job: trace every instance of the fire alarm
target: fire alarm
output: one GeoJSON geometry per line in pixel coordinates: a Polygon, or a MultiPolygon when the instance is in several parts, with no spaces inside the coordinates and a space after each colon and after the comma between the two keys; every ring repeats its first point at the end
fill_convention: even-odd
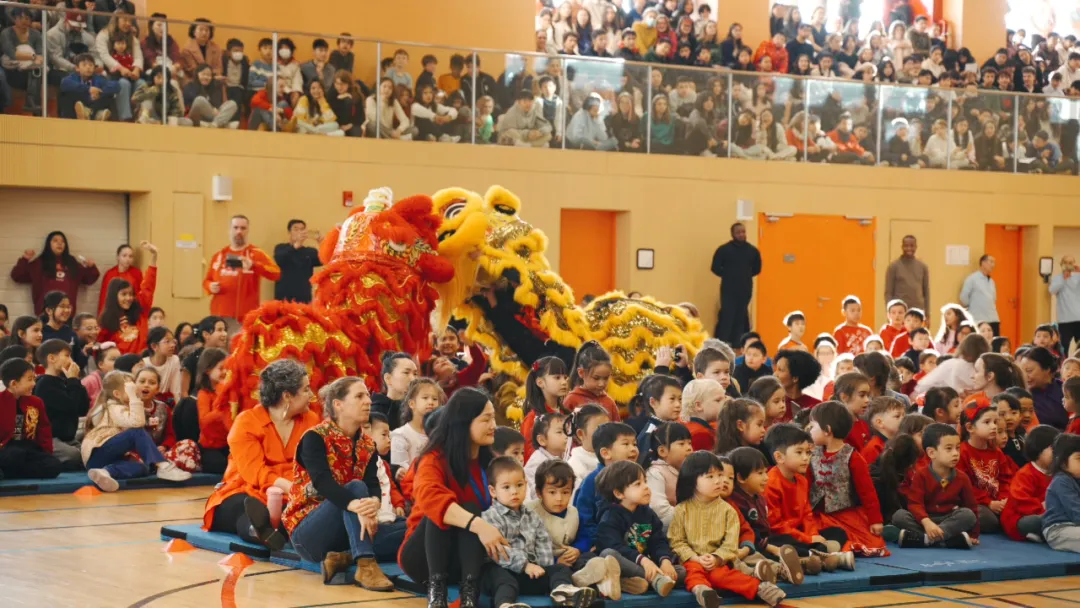
{"type": "Polygon", "coordinates": [[[352,191],[343,191],[343,206],[347,208],[351,208],[354,204],[353,193],[352,191]]]}

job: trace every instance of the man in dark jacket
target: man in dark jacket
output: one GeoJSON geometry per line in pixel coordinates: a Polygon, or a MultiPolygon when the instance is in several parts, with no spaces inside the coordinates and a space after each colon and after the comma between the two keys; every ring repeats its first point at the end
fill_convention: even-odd
{"type": "Polygon", "coordinates": [[[76,71],[64,78],[60,85],[59,112],[62,117],[86,119],[94,117],[100,120],[108,120],[111,107],[119,90],[117,81],[108,79],[99,74],[95,74],[97,66],[91,54],[85,53],[75,57],[76,71]]]}
{"type": "Polygon", "coordinates": [[[322,265],[317,248],[303,246],[309,239],[318,244],[320,239],[318,233],[309,233],[304,220],[294,219],[288,222],[289,243],[278,244],[275,248],[274,257],[282,272],[280,279],[275,285],[275,299],[285,301],[293,301],[301,303],[310,303],[312,298],[312,286],[310,282],[315,268],[322,265]]]}
{"type": "Polygon", "coordinates": [[[750,324],[748,308],[752,296],[753,278],[760,274],[762,265],[760,253],[757,248],[746,241],[746,227],[741,223],[736,223],[731,226],[732,240],[718,248],[714,254],[711,267],[712,273],[721,278],[721,306],[714,336],[730,344],[737,344],[740,336],[750,330],[750,324]]]}

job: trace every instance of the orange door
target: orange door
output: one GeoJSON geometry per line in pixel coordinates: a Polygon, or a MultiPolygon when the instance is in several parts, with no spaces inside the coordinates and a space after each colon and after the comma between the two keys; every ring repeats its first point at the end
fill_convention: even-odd
{"type": "Polygon", "coordinates": [[[607,211],[563,209],[561,213],[560,240],[560,275],[571,288],[578,301],[586,295],[598,296],[615,289],[616,213],[607,211]]]}
{"type": "MultiPolygon", "coordinates": [[[[992,225],[985,226],[985,253],[994,257],[996,261],[996,266],[992,276],[997,288],[996,306],[1000,320],[1000,334],[1010,338],[1014,344],[1019,338],[1021,312],[1020,297],[1023,248],[1022,230],[1018,226],[992,225]]],[[[977,259],[971,260],[977,264],[977,259]]]]}
{"type": "Polygon", "coordinates": [[[836,216],[797,215],[790,217],[770,217],[762,213],[759,224],[759,244],[763,268],[758,280],[756,330],[761,334],[771,354],[788,332],[782,321],[785,314],[800,309],[807,317],[807,332],[804,340],[809,348],[818,333],[833,331],[844,319],[841,309],[842,298],[852,293],[863,301],[863,325],[873,325],[875,299],[875,220],[859,220],[836,216]]]}

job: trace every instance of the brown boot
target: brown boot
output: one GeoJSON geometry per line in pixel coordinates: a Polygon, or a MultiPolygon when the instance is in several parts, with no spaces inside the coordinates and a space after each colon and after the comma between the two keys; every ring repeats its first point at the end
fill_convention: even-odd
{"type": "Polygon", "coordinates": [[[352,563],[351,555],[347,552],[328,552],[321,564],[321,569],[324,585],[329,585],[334,577],[338,574],[347,571],[352,563]]]}
{"type": "Polygon", "coordinates": [[[803,569],[803,570],[806,575],[815,576],[820,574],[823,566],[820,558],[816,556],[805,557],[800,559],[803,569]]]}
{"type": "Polygon", "coordinates": [[[753,577],[763,582],[776,583],[780,568],[778,564],[769,560],[763,559],[755,563],[753,577]]]}
{"type": "Polygon", "coordinates": [[[620,582],[621,590],[625,593],[635,595],[642,595],[648,592],[650,587],[648,583],[644,578],[636,577],[630,577],[626,578],[621,578],[620,582]]]}
{"type": "Polygon", "coordinates": [[[385,592],[394,590],[394,585],[385,575],[381,570],[374,558],[360,558],[356,561],[357,571],[356,569],[355,580],[356,584],[370,591],[385,592]]]}
{"type": "Polygon", "coordinates": [[[814,551],[810,555],[818,557],[821,561],[823,572],[830,573],[836,571],[840,566],[841,560],[838,554],[834,553],[830,554],[825,554],[814,551]]]}

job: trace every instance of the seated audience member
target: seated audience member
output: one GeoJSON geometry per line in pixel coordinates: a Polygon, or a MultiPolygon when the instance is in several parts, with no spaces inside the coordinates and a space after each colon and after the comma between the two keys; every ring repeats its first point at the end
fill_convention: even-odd
{"type": "Polygon", "coordinates": [[[430,85],[420,85],[417,89],[417,96],[411,107],[411,115],[418,131],[418,138],[423,141],[436,141],[456,143],[461,140],[461,135],[451,135],[452,123],[456,120],[458,115],[457,110],[438,103],[435,98],[436,93],[434,88],[430,85]]]}
{"type": "Polygon", "coordinates": [[[352,50],[354,45],[349,33],[342,33],[336,42],[337,48],[330,53],[329,63],[338,71],[344,71],[352,74],[354,67],[355,57],[352,50]]]}
{"type": "Polygon", "coordinates": [[[157,247],[144,241],[142,247],[151,252],[151,260],[137,293],[133,285],[122,279],[115,279],[110,282],[104,311],[101,316],[102,331],[100,338],[104,341],[114,342],[123,354],[140,354],[146,347],[149,317],[149,310],[153,305],[153,300],[157,282],[157,247]]]}
{"type": "Polygon", "coordinates": [[[209,316],[201,320],[195,330],[195,338],[200,345],[182,358],[181,385],[181,396],[196,394],[198,390],[198,380],[197,369],[200,357],[204,350],[212,348],[224,349],[228,348],[228,336],[227,323],[221,317],[209,316]]]}
{"type": "Polygon", "coordinates": [[[617,146],[617,141],[608,134],[604,120],[601,113],[603,103],[598,95],[593,94],[586,99],[582,108],[574,115],[569,124],[566,135],[568,144],[573,148],[579,149],[609,151],[614,150],[617,146]]]}
{"type": "Polygon", "coordinates": [[[864,149],[852,132],[853,123],[851,114],[845,111],[841,113],[835,129],[828,134],[830,139],[836,144],[837,149],[830,162],[837,163],[846,163],[867,164],[875,161],[872,153],[864,149]]]}
{"type": "Polygon", "coordinates": [[[546,147],[552,138],[552,126],[536,108],[532,92],[523,90],[518,93],[515,104],[499,118],[497,128],[499,145],[512,145],[526,147],[546,147]]]}
{"type": "Polygon", "coordinates": [[[174,405],[180,399],[182,382],[180,358],[176,355],[177,341],[172,331],[165,327],[159,326],[148,330],[147,337],[147,346],[150,354],[143,359],[144,368],[148,367],[157,370],[159,377],[159,388],[161,392],[161,399],[169,403],[170,407],[174,405]]]}
{"type": "Polygon", "coordinates": [[[436,72],[438,64],[438,59],[433,55],[425,55],[422,59],[421,63],[422,67],[422,71],[416,82],[416,96],[420,98],[420,89],[425,85],[429,85],[434,89],[438,89],[437,82],[436,72]]]}
{"type": "Polygon", "coordinates": [[[1080,436],[1065,433],[1059,436],[1053,443],[1053,468],[1051,472],[1053,478],[1047,490],[1045,504],[1046,510],[1043,516],[1043,534],[1048,544],[1053,550],[1080,553],[1080,510],[1077,505],[1080,504],[1080,473],[1076,454],[1080,452],[1080,436]]]}
{"type": "Polygon", "coordinates": [[[96,57],[103,62],[106,75],[118,83],[119,89],[116,95],[116,107],[117,119],[121,121],[130,121],[133,117],[131,105],[131,95],[141,80],[144,68],[144,60],[140,43],[137,38],[137,26],[133,16],[115,12],[107,27],[98,33],[95,41],[96,57]]]}
{"type": "Polygon", "coordinates": [[[924,156],[917,156],[912,152],[910,126],[907,120],[901,117],[893,120],[892,124],[895,131],[893,136],[888,140],[886,150],[882,151],[882,163],[896,167],[907,167],[918,166],[923,169],[928,166],[928,159],[924,156]]]}
{"type": "Polygon", "coordinates": [[[608,115],[606,119],[608,132],[616,141],[620,152],[644,152],[644,145],[641,118],[635,109],[634,96],[629,92],[623,92],[618,95],[616,112],[608,115]]]}
{"type": "Polygon", "coordinates": [[[89,313],[81,313],[73,318],[72,325],[75,335],[75,341],[72,347],[74,360],[79,366],[83,374],[90,368],[93,356],[101,347],[98,339],[100,328],[96,317],[89,313]]]}
{"type": "Polygon", "coordinates": [[[269,364],[260,374],[260,405],[238,414],[229,433],[229,460],[224,479],[207,500],[203,520],[204,530],[236,534],[248,542],[259,543],[278,551],[284,547],[286,540],[283,534],[271,524],[271,515],[267,506],[268,492],[273,489],[287,494],[293,489],[294,461],[298,445],[305,432],[319,423],[319,416],[308,408],[313,397],[308,375],[303,366],[292,360],[282,359],[269,364]],[[292,423],[288,437],[281,437],[276,428],[277,423],[292,423]]]}
{"type": "Polygon", "coordinates": [[[144,406],[146,423],[144,428],[150,435],[160,453],[170,462],[183,471],[196,472],[201,469],[201,457],[199,448],[195,440],[185,437],[191,434],[190,429],[176,428],[183,423],[173,417],[173,407],[158,399],[161,382],[161,377],[156,369],[146,365],[135,376],[136,394],[144,406]],[[177,438],[183,435],[184,439],[177,438]]]}
{"type": "Polygon", "coordinates": [[[1040,425],[1025,436],[1024,454],[1029,461],[1015,475],[1010,485],[1009,496],[1001,516],[1002,530],[1012,539],[1018,541],[1043,542],[1043,515],[1046,509],[1046,499],[1047,489],[1052,480],[1053,450],[1052,445],[1060,434],[1058,430],[1047,425],[1040,425]]]}
{"type": "Polygon", "coordinates": [[[362,127],[365,121],[365,96],[349,71],[339,70],[335,75],[333,88],[328,91],[328,98],[331,109],[334,113],[341,129],[347,137],[362,137],[362,127]]]}
{"type": "MultiPolygon", "coordinates": [[[[147,74],[147,81],[142,82],[132,95],[132,102],[139,108],[136,122],[144,124],[159,124],[166,123],[184,126],[192,126],[193,122],[185,116],[186,110],[181,91],[173,80],[167,68],[155,67],[147,74]],[[166,106],[163,109],[162,88],[168,87],[166,106]]],[[[102,289],[102,298],[108,290],[102,289]]],[[[103,285],[107,285],[109,281],[103,281],[103,285]]]]}
{"type": "Polygon", "coordinates": [[[216,398],[216,386],[223,379],[224,371],[222,364],[229,354],[220,348],[209,347],[202,351],[198,359],[198,368],[195,377],[197,384],[197,405],[200,447],[203,471],[208,473],[223,474],[226,470],[229,453],[228,437],[233,421],[232,410],[225,400],[218,402],[216,398]]]}
{"type": "Polygon", "coordinates": [[[296,58],[296,45],[290,38],[283,38],[278,41],[278,73],[277,86],[279,95],[284,95],[290,107],[295,106],[304,90],[300,63],[296,58]]]}
{"type": "Polygon", "coordinates": [[[208,19],[197,18],[189,28],[188,33],[189,39],[181,52],[181,68],[188,79],[194,78],[200,65],[211,66],[215,80],[222,77],[224,65],[223,60],[224,54],[222,48],[213,40],[215,29],[208,19]]]}
{"type": "Polygon", "coordinates": [[[205,63],[193,69],[194,79],[185,86],[183,92],[185,105],[188,109],[188,118],[195,124],[204,127],[222,128],[226,127],[235,129],[240,124],[232,120],[240,108],[235,102],[228,99],[225,87],[221,80],[216,80],[212,67],[205,63]]]}
{"type": "Polygon", "coordinates": [[[113,492],[119,489],[118,480],[130,479],[149,475],[148,466],[155,466],[158,478],[170,481],[184,481],[190,478],[190,473],[181,470],[163,457],[146,428],[145,406],[138,396],[133,376],[125,372],[115,371],[105,377],[102,384],[103,395],[89,412],[86,423],[87,431],[81,446],[82,457],[90,478],[98,488],[105,492],[113,492]],[[139,455],[139,460],[129,460],[125,457],[130,451],[139,455]]]}
{"type": "Polygon", "coordinates": [[[379,569],[376,558],[381,553],[384,559],[395,555],[397,547],[378,547],[380,541],[393,537],[393,531],[379,526],[378,513],[382,503],[375,441],[361,429],[370,414],[370,396],[361,377],[344,377],[323,388],[320,395],[329,418],[305,431],[296,450],[296,478],[289,493],[282,521],[301,557],[312,562],[321,562],[324,583],[328,584],[334,576],[356,564],[355,582],[363,588],[374,591],[390,591],[394,586],[379,569]]]}
{"type": "Polygon", "coordinates": [[[412,76],[408,71],[409,56],[408,52],[403,49],[397,49],[393,55],[391,67],[382,74],[386,77],[389,78],[394,82],[395,86],[402,86],[410,90],[414,90],[414,81],[412,76]]]}
{"type": "Polygon", "coordinates": [[[395,96],[394,82],[385,76],[379,83],[378,95],[369,96],[365,103],[365,134],[370,137],[377,137],[387,139],[412,140],[413,136],[409,130],[412,122],[395,96]]]}
{"type": "Polygon", "coordinates": [[[461,80],[465,65],[465,57],[459,54],[453,54],[450,59],[450,73],[439,76],[438,81],[438,88],[450,96],[461,88],[461,80]]]}
{"type": "Polygon", "coordinates": [[[259,39],[258,46],[259,57],[253,62],[251,62],[246,83],[247,95],[249,99],[264,89],[273,78],[273,57],[274,49],[272,40],[268,38],[259,39]]]}
{"type": "Polygon", "coordinates": [[[292,106],[287,95],[282,90],[275,96],[273,92],[273,80],[268,80],[263,89],[254,94],[251,100],[251,115],[248,122],[248,130],[273,130],[276,119],[277,129],[282,129],[286,121],[291,120],[293,112],[292,106]]]}
{"type": "Polygon", "coordinates": [[[334,136],[345,136],[344,131],[340,129],[336,116],[331,108],[321,81],[316,79],[311,81],[307,86],[307,92],[300,99],[296,105],[290,127],[302,134],[320,134],[334,136]]]}
{"type": "Polygon", "coordinates": [[[13,25],[0,32],[0,67],[5,75],[7,83],[10,87],[25,91],[27,101],[23,111],[34,115],[40,114],[42,105],[41,94],[41,68],[44,63],[43,46],[43,37],[40,31],[31,27],[32,19],[30,10],[16,5],[9,13],[13,25]]]}
{"type": "Polygon", "coordinates": [[[83,377],[81,382],[87,392],[90,405],[94,405],[101,390],[101,384],[104,376],[115,368],[115,364],[121,353],[114,343],[106,342],[100,344],[94,355],[94,359],[96,370],[83,377]]]}
{"type": "Polygon", "coordinates": [[[548,123],[552,125],[553,130],[552,147],[561,145],[566,118],[566,107],[564,101],[558,94],[558,87],[556,79],[547,73],[538,80],[539,92],[535,100],[539,112],[548,123]]]}
{"type": "MultiPolygon", "coordinates": [[[[72,13],[59,20],[51,14],[49,20],[57,22],[46,33],[45,38],[49,72],[48,79],[50,84],[58,84],[66,77],[75,72],[77,68],[75,58],[84,53],[90,52],[95,49],[95,38],[86,29],[85,16],[72,13]]],[[[100,60],[94,59],[97,64],[101,66],[100,60]]]]}
{"type": "Polygon", "coordinates": [[[316,80],[320,81],[323,85],[324,90],[329,90],[333,85],[334,76],[336,72],[335,68],[329,63],[329,46],[326,40],[318,37],[313,43],[311,60],[300,65],[300,69],[305,90],[309,87],[310,83],[316,80]]]}
{"type": "Polygon", "coordinates": [[[486,95],[494,97],[498,92],[498,86],[495,78],[480,69],[481,61],[479,55],[471,54],[465,57],[464,71],[461,80],[461,92],[468,101],[474,98],[472,70],[475,68],[476,72],[475,77],[476,86],[475,97],[479,98],[486,95]]]}
{"type": "Polygon", "coordinates": [[[45,295],[42,334],[43,340],[57,339],[73,347],[76,340],[75,333],[70,324],[72,309],[72,304],[67,295],[59,291],[52,291],[45,295]]]}
{"type": "Polygon", "coordinates": [[[222,70],[228,99],[234,102],[241,108],[246,107],[248,98],[246,89],[250,74],[250,63],[244,52],[244,46],[242,41],[234,38],[228,41],[226,47],[226,53],[223,60],[224,64],[222,70]]]}
{"type": "Polygon", "coordinates": [[[99,297],[98,316],[104,311],[108,285],[114,279],[119,278],[124,279],[135,286],[142,283],[142,271],[135,264],[135,252],[131,245],[125,243],[118,247],[116,255],[117,264],[106,271],[101,281],[102,289],[99,297]]]}
{"type": "MultiPolygon", "coordinates": [[[[494,133],[494,127],[495,99],[489,96],[485,96],[477,100],[477,112],[476,116],[472,121],[472,128],[475,133],[475,143],[480,144],[489,144],[493,143],[494,133]]],[[[451,100],[461,100],[457,103],[464,105],[464,101],[460,91],[451,96],[451,100]]],[[[459,121],[463,115],[463,110],[468,110],[467,106],[459,109],[459,121]]]]}
{"type": "Polygon", "coordinates": [[[52,433],[52,454],[70,470],[80,470],[82,465],[81,452],[76,443],[80,418],[87,415],[90,407],[90,401],[86,390],[80,381],[78,367],[71,357],[71,348],[67,343],[54,339],[44,341],[37,351],[37,358],[45,367],[45,373],[38,378],[33,393],[43,403],[51,425],[52,433]]]}
{"type": "Polygon", "coordinates": [[[76,71],[64,78],[60,85],[59,111],[61,116],[86,120],[93,118],[104,121],[111,117],[111,108],[120,89],[118,82],[110,80],[99,74],[95,74],[97,66],[92,55],[84,53],[75,58],[76,71]]]}
{"type": "Polygon", "coordinates": [[[0,380],[5,388],[0,391],[0,478],[17,479],[49,479],[57,477],[64,466],[53,454],[53,441],[51,424],[44,405],[40,399],[32,395],[35,385],[34,366],[26,360],[14,358],[0,364],[0,380]]]}
{"type": "Polygon", "coordinates": [[[163,41],[162,37],[165,33],[167,15],[163,13],[154,13],[151,17],[146,37],[141,41],[141,48],[144,60],[144,67],[147,72],[156,67],[162,67],[169,68],[178,78],[183,78],[182,61],[179,45],[170,33],[163,41]]]}

